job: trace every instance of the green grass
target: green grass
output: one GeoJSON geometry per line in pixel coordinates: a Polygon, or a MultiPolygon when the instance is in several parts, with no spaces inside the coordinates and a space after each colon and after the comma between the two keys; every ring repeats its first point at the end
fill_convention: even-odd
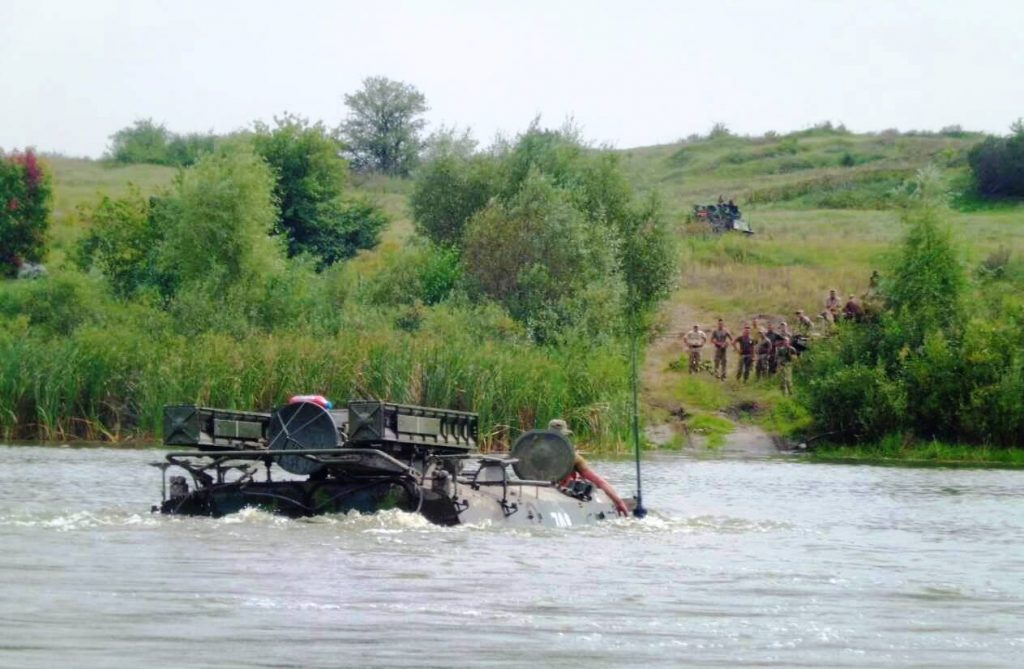
{"type": "Polygon", "coordinates": [[[138,187],[144,195],[150,195],[170,185],[177,170],[170,167],[155,165],[114,165],[95,160],[49,156],[42,161],[50,168],[53,178],[54,201],[49,232],[49,263],[58,265],[66,256],[77,239],[86,231],[78,213],[79,207],[96,204],[103,194],[113,197],[126,196],[131,185],[138,187]]]}
{"type": "Polygon", "coordinates": [[[1024,467],[1024,449],[1010,449],[973,445],[951,444],[935,441],[922,443],[906,444],[898,437],[892,437],[877,443],[852,446],[822,445],[813,450],[810,455],[812,460],[834,462],[895,463],[905,464],[964,465],[993,465],[1017,467],[1024,467]]]}
{"type": "Polygon", "coordinates": [[[688,427],[691,432],[705,436],[707,440],[706,444],[709,449],[716,449],[722,447],[725,443],[726,437],[734,430],[734,424],[729,420],[713,414],[699,413],[688,420],[688,427]]]}
{"type": "Polygon", "coordinates": [[[215,333],[186,336],[174,333],[151,314],[138,313],[148,328],[114,309],[114,322],[84,322],[66,336],[56,337],[30,330],[25,316],[0,324],[0,438],[120,440],[140,434],[159,434],[163,405],[182,402],[239,409],[265,409],[281,404],[290,394],[319,393],[343,403],[353,397],[381,397],[395,402],[473,410],[481,415],[481,440],[485,445],[506,444],[522,430],[532,429],[557,416],[566,418],[585,441],[607,449],[623,448],[627,440],[629,397],[624,357],[615,349],[544,349],[525,344],[490,339],[473,333],[483,329],[466,314],[432,313],[416,334],[393,330],[353,309],[346,326],[331,336],[298,330],[272,334],[251,333],[243,336],[215,333]]]}

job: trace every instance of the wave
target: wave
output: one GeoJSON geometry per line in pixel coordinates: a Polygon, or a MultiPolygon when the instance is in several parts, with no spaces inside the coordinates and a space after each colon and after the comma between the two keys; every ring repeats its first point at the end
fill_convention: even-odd
{"type": "Polygon", "coordinates": [[[63,514],[51,515],[16,514],[8,516],[0,516],[0,526],[38,528],[63,532],[104,527],[154,527],[160,524],[160,519],[149,514],[95,511],[80,511],[63,514]]]}
{"type": "Polygon", "coordinates": [[[543,526],[531,527],[509,527],[488,521],[476,524],[445,527],[434,525],[421,514],[392,510],[369,514],[354,512],[293,519],[252,508],[217,519],[128,512],[124,510],[85,510],[53,514],[37,513],[18,513],[0,516],[0,526],[32,528],[62,532],[115,527],[157,527],[169,523],[202,524],[212,528],[219,526],[246,526],[276,528],[280,529],[325,526],[338,531],[374,535],[387,535],[409,533],[494,532],[511,535],[536,536],[560,535],[569,532],[594,533],[602,535],[695,534],[730,534],[765,533],[789,529],[793,526],[787,522],[708,515],[678,517],[652,512],[642,520],[627,518],[610,519],[594,525],[560,528],[543,526]]]}

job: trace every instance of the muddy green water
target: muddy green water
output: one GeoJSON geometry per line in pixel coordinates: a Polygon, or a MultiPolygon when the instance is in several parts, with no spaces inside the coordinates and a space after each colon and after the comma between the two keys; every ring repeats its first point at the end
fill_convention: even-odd
{"type": "MultiPolygon", "coordinates": [[[[785,460],[695,460],[680,456],[658,456],[647,460],[645,492],[652,518],[567,530],[511,531],[500,527],[438,528],[405,514],[290,521],[254,512],[220,520],[157,517],[148,510],[159,498],[158,451],[0,447],[0,666],[5,667],[856,667],[1024,667],[1024,471],[921,469],[809,464],[785,460]]],[[[595,463],[623,491],[633,489],[630,463],[595,463]]]]}

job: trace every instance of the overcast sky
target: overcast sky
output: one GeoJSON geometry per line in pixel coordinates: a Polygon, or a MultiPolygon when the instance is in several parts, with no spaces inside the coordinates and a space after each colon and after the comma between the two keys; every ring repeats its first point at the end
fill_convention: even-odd
{"type": "Polygon", "coordinates": [[[589,139],[621,148],[671,142],[721,121],[740,134],[795,130],[826,120],[845,123],[851,130],[937,129],[950,124],[1004,134],[1013,120],[1024,115],[1024,1],[965,0],[812,2],[534,1],[244,1],[0,0],[0,149],[25,147],[99,157],[110,134],[140,118],[151,117],[174,131],[232,131],[288,110],[335,127],[345,114],[342,94],[358,89],[365,76],[381,75],[413,84],[428,97],[428,122],[470,127],[485,144],[498,132],[515,133],[539,113],[552,126],[573,115],[589,139]]]}

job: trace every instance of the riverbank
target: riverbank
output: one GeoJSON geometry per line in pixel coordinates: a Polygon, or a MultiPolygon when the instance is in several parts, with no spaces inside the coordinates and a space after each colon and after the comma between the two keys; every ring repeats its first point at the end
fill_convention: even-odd
{"type": "MultiPolygon", "coordinates": [[[[88,226],[78,207],[96,203],[100,192],[123,197],[132,181],[148,196],[170,183],[175,171],[157,166],[110,167],[101,163],[52,157],[55,198],[48,263],[52,274],[46,285],[0,285],[0,368],[0,437],[147,441],[160,431],[162,404],[182,401],[242,409],[266,408],[295,393],[316,392],[338,398],[377,396],[404,403],[455,407],[480,412],[487,438],[497,446],[558,414],[568,420],[588,451],[609,455],[630,453],[628,370],[621,346],[533,347],[506,313],[464,302],[428,306],[411,300],[400,288],[413,281],[404,271],[433,262],[416,237],[407,202],[412,182],[389,179],[358,181],[352,191],[379,202],[392,218],[378,249],[363,252],[333,272],[313,276],[297,270],[260,299],[269,317],[255,330],[182,338],[180,319],[145,303],[128,305],[112,298],[98,279],[64,269],[88,226]]],[[[707,331],[720,316],[734,333],[753,318],[791,321],[797,307],[813,314],[830,287],[859,293],[903,231],[888,193],[921,166],[936,161],[951,187],[962,177],[964,152],[978,139],[937,135],[857,135],[820,127],[780,137],[750,138],[725,137],[620,151],[617,155],[639,188],[657,186],[679,234],[679,287],[661,308],[657,330],[643,354],[641,409],[650,444],[661,450],[729,450],[746,425],[795,440],[812,433],[808,410],[781,392],[777,378],[743,383],[735,379],[736,356],[730,353],[728,377],[723,383],[708,373],[686,374],[680,335],[697,323],[707,331]],[[694,204],[713,201],[721,194],[738,199],[756,230],[755,236],[713,235],[684,219],[694,204]],[[845,151],[865,159],[852,166],[836,164],[845,151]]],[[[957,233],[970,238],[964,262],[980,267],[1003,248],[1013,261],[999,269],[1014,278],[1024,234],[1019,207],[947,212],[957,233]]],[[[937,460],[931,456],[854,453],[838,457],[937,460]]],[[[1012,306],[1020,293],[1007,282],[1007,304],[1012,306]]],[[[980,461],[1006,461],[997,454],[980,461]]]]}
{"type": "Polygon", "coordinates": [[[1024,449],[991,448],[986,446],[954,445],[937,442],[917,444],[900,444],[890,440],[876,444],[853,446],[823,445],[807,452],[811,461],[826,463],[861,463],[888,464],[906,466],[939,466],[962,467],[991,466],[1017,468],[1024,468],[1024,449]]]}

